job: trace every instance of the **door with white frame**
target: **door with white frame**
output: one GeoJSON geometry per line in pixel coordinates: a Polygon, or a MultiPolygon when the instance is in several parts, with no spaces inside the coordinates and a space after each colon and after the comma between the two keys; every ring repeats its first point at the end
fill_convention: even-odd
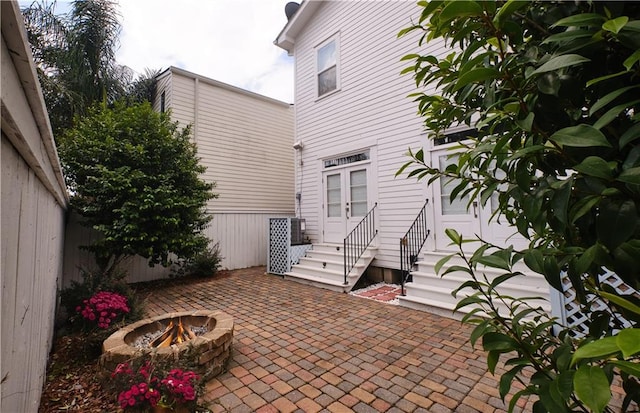
{"type": "MultiPolygon", "coordinates": [[[[445,229],[449,228],[454,229],[465,239],[475,239],[479,237],[496,245],[503,246],[513,245],[515,249],[526,248],[527,240],[517,233],[516,229],[508,225],[504,217],[495,217],[491,218],[498,207],[498,192],[493,194],[483,207],[478,198],[470,199],[470,195],[451,201],[450,196],[454,188],[459,184],[459,180],[440,178],[431,185],[433,193],[434,205],[434,233],[436,250],[452,250],[458,247],[450,245],[452,241],[445,235],[445,229]]],[[[432,164],[442,170],[449,164],[457,162],[457,156],[455,152],[445,149],[437,149],[432,151],[432,164]]],[[[465,251],[473,251],[480,246],[477,242],[463,244],[465,251]]]]}
{"type": "MultiPolygon", "coordinates": [[[[455,187],[459,184],[459,180],[444,177],[434,181],[431,185],[433,192],[434,230],[435,246],[436,250],[450,250],[458,248],[451,245],[451,241],[445,234],[445,229],[454,229],[465,239],[475,239],[477,235],[481,235],[480,212],[479,202],[475,199],[470,202],[470,194],[464,197],[451,200],[451,194],[455,187]]],[[[436,149],[431,152],[432,165],[443,171],[450,164],[457,162],[457,155],[452,151],[445,149],[436,149]]],[[[466,244],[465,249],[471,251],[477,248],[475,244],[466,244]]]]}
{"type": "Polygon", "coordinates": [[[323,206],[324,222],[323,230],[324,234],[324,242],[331,243],[342,243],[347,234],[359,223],[369,210],[369,163],[353,165],[343,167],[334,167],[323,171],[324,204],[323,206]]]}

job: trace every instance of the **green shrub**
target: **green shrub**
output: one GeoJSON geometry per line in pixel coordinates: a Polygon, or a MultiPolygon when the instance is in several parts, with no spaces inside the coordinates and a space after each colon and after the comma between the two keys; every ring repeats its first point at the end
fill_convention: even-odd
{"type": "Polygon", "coordinates": [[[190,277],[204,278],[214,276],[220,268],[220,264],[223,258],[220,253],[218,242],[214,246],[198,254],[191,258],[186,259],[181,262],[177,270],[172,272],[172,276],[177,277],[192,276],[190,277]]]}

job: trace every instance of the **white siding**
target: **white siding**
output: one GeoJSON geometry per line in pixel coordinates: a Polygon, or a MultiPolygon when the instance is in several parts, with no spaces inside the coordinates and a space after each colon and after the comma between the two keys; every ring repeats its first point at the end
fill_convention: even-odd
{"type": "Polygon", "coordinates": [[[1,1],[2,29],[1,83],[2,103],[0,162],[2,171],[1,188],[1,225],[2,231],[0,276],[2,285],[0,304],[1,331],[0,360],[0,412],[26,412],[37,411],[45,378],[47,360],[52,341],[57,289],[61,278],[64,231],[64,217],[67,201],[59,164],[47,116],[17,3],[1,1]]]}
{"type": "Polygon", "coordinates": [[[296,140],[302,140],[305,146],[303,151],[302,216],[307,219],[307,232],[313,241],[321,240],[322,211],[320,207],[322,194],[321,163],[317,160],[331,148],[336,155],[360,144],[363,148],[373,143],[377,157],[374,174],[377,184],[378,219],[380,248],[374,265],[389,268],[399,268],[399,239],[406,231],[424,202],[426,194],[425,184],[403,177],[394,178],[394,174],[407,159],[404,155],[409,147],[416,148],[423,144],[421,119],[417,115],[416,103],[406,96],[415,91],[415,84],[410,75],[401,76],[400,72],[409,63],[400,61],[401,57],[417,50],[417,36],[408,36],[398,39],[397,33],[420,16],[415,2],[327,2],[322,5],[296,40],[294,54],[296,61],[296,140]],[[340,33],[340,51],[341,91],[317,100],[315,93],[315,47],[334,33],[340,33]]]}
{"type": "MultiPolygon", "coordinates": [[[[208,169],[203,175],[204,179],[217,185],[214,191],[219,197],[208,202],[207,211],[215,217],[205,232],[213,244],[219,242],[223,268],[234,269],[266,264],[267,237],[266,222],[269,217],[292,216],[294,212],[294,190],[293,111],[290,105],[227,85],[175,68],[171,68],[159,75],[154,110],[160,110],[160,95],[165,92],[165,108],[171,111],[171,117],[183,127],[191,126],[201,163],[208,169]]],[[[81,281],[80,267],[93,268],[93,258],[88,252],[77,249],[81,245],[88,245],[97,235],[94,231],[80,226],[73,215],[69,221],[65,255],[65,287],[73,280],[81,281]]],[[[128,272],[128,282],[146,281],[168,277],[170,270],[159,266],[150,268],[142,257],[134,257],[122,265],[128,272]]]]}

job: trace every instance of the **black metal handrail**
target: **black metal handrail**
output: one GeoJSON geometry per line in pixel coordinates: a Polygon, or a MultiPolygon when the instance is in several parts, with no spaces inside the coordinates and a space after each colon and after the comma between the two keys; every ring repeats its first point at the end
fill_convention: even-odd
{"type": "Polygon", "coordinates": [[[348,285],[347,277],[349,273],[374,239],[378,231],[375,227],[375,210],[377,206],[377,201],[371,209],[351,232],[344,239],[343,245],[344,263],[344,285],[348,285]]]}
{"type": "Polygon", "coordinates": [[[409,279],[413,265],[418,261],[419,254],[430,232],[427,226],[427,217],[426,210],[429,200],[427,199],[420,211],[407,232],[400,240],[400,254],[401,276],[401,295],[405,296],[405,284],[409,279]]]}

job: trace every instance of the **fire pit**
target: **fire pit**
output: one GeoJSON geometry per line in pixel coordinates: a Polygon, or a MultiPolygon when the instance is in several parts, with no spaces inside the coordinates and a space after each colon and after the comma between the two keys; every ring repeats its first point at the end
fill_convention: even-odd
{"type": "Polygon", "coordinates": [[[171,313],[142,320],[124,327],[113,334],[104,341],[101,364],[109,370],[113,370],[117,364],[130,361],[139,357],[149,355],[160,358],[177,360],[188,356],[193,362],[193,368],[201,374],[209,377],[213,377],[221,373],[230,355],[234,326],[232,317],[220,311],[199,311],[171,313]]]}

